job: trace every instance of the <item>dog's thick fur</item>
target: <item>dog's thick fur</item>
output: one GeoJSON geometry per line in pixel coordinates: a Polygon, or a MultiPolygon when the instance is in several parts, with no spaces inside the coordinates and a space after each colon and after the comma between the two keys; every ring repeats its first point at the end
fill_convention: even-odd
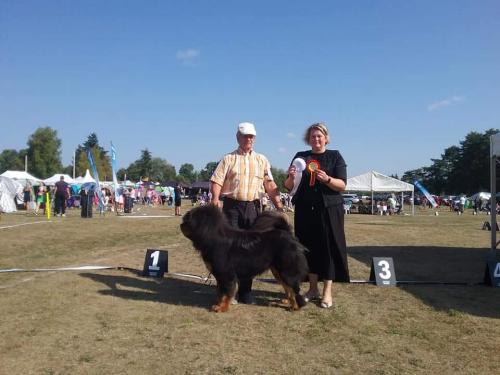
{"type": "Polygon", "coordinates": [[[305,249],[292,234],[290,227],[283,214],[272,212],[265,212],[259,216],[250,230],[235,229],[229,225],[222,211],[214,205],[205,205],[193,209],[186,213],[180,226],[182,233],[191,240],[195,249],[199,251],[204,262],[217,281],[218,299],[216,305],[212,306],[212,310],[216,312],[224,312],[228,310],[231,301],[235,294],[237,281],[240,277],[247,278],[252,278],[270,269],[276,278],[284,288],[289,305],[292,310],[297,310],[306,304],[300,293],[300,284],[308,272],[307,262],[304,253],[305,249]]]}

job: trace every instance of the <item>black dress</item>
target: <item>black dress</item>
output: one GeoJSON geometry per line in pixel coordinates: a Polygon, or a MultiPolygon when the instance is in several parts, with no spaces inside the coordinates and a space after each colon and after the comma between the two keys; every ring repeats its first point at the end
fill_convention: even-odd
{"type": "MultiPolygon", "coordinates": [[[[295,234],[299,240],[309,251],[306,255],[308,261],[310,273],[317,274],[320,280],[331,280],[339,282],[349,282],[349,276],[346,243],[344,229],[344,219],[343,200],[340,193],[329,188],[324,184],[316,180],[314,186],[310,186],[310,173],[305,169],[300,184],[292,200],[295,205],[295,215],[294,220],[295,234]]],[[[345,161],[338,150],[327,150],[323,153],[315,154],[310,151],[305,151],[297,153],[294,158],[301,157],[307,162],[312,159],[317,160],[321,167],[329,176],[346,181],[347,177],[345,161]]]]}

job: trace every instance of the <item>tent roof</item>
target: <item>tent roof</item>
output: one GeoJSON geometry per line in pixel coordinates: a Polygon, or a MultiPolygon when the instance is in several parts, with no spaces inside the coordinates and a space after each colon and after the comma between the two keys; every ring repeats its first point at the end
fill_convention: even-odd
{"type": "Polygon", "coordinates": [[[27,181],[29,181],[34,185],[38,185],[38,183],[42,180],[24,171],[18,171],[8,170],[1,174],[1,176],[2,176],[10,178],[19,182],[24,185],[27,181]]]}
{"type": "Polygon", "coordinates": [[[84,177],[77,177],[75,180],[76,183],[82,184],[88,182],[96,182],[95,180],[90,174],[89,170],[87,169],[84,177]]]}
{"type": "Polygon", "coordinates": [[[64,181],[67,183],[71,184],[75,183],[75,180],[73,178],[66,174],[54,174],[54,175],[44,180],[44,183],[47,185],[54,185],[56,182],[60,181],[60,177],[63,176],[64,176],[64,181]]]}
{"type": "Polygon", "coordinates": [[[363,191],[386,192],[414,191],[414,186],[410,184],[391,177],[387,176],[375,171],[371,171],[348,179],[347,182],[346,191],[363,191]]]}

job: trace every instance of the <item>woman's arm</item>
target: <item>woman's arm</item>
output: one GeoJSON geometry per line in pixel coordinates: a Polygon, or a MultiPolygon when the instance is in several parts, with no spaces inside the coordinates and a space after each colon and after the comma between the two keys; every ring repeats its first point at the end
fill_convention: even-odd
{"type": "Polygon", "coordinates": [[[323,183],[331,189],[337,191],[344,191],[346,187],[346,183],[341,179],[335,178],[328,175],[325,171],[321,170],[320,169],[317,173],[316,179],[323,183]]]}

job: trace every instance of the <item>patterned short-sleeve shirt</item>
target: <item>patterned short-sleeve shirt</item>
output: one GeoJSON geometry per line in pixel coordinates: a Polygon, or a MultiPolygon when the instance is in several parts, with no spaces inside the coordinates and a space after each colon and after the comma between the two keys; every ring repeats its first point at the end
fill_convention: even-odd
{"type": "Polygon", "coordinates": [[[222,196],[241,201],[251,201],[259,199],[265,193],[264,186],[264,181],[272,181],[271,167],[269,162],[265,156],[254,151],[244,154],[239,148],[231,153],[225,155],[216,168],[211,178],[211,182],[222,186],[221,195],[222,196]]]}

